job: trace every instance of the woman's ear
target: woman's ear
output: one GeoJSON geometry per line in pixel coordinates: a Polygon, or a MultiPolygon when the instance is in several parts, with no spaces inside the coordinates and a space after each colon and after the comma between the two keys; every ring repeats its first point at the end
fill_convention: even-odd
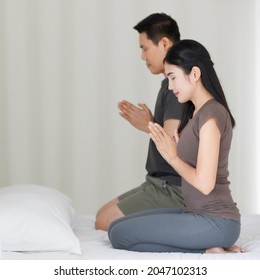
{"type": "Polygon", "coordinates": [[[191,74],[194,80],[197,81],[200,79],[201,75],[201,71],[199,67],[195,66],[194,66],[191,71],[191,74]]]}

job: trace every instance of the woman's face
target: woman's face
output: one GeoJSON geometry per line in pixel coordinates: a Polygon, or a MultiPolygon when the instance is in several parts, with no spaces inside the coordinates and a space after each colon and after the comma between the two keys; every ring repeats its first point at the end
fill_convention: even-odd
{"type": "Polygon", "coordinates": [[[191,70],[191,73],[187,75],[180,67],[166,63],[164,65],[166,77],[167,75],[169,82],[169,89],[172,90],[175,95],[180,103],[184,103],[191,100],[192,99],[195,88],[195,84],[193,79],[192,78],[193,74],[191,70]]]}

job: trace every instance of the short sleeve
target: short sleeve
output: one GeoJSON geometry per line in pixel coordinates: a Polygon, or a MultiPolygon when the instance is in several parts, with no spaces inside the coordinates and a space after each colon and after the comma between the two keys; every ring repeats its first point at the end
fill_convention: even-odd
{"type": "Polygon", "coordinates": [[[198,130],[200,130],[203,125],[210,119],[215,119],[216,122],[221,134],[223,134],[228,126],[228,128],[231,124],[231,121],[230,116],[226,109],[221,104],[216,101],[211,103],[207,106],[201,110],[198,120],[198,130]]]}

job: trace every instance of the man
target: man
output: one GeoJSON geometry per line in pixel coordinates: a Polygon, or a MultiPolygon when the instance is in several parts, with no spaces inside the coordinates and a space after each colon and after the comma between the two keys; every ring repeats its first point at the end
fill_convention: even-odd
{"type": "MultiPolygon", "coordinates": [[[[135,105],[125,100],[119,102],[118,107],[120,111],[120,115],[136,128],[144,132],[149,133],[148,126],[149,121],[159,123],[169,135],[173,136],[175,130],[178,126],[182,111],[182,106],[172,92],[168,88],[168,81],[164,73],[164,69],[163,60],[168,50],[172,45],[180,40],[180,35],[178,26],[175,20],[163,13],[150,14],[133,28],[139,32],[139,42],[142,54],[141,57],[145,62],[152,74],[164,74],[164,79],[157,97],[154,114],[152,114],[148,107],[144,104],[135,105]]],[[[100,208],[96,216],[96,220],[95,225],[96,229],[107,230],[111,222],[119,218],[133,213],[150,209],[163,208],[181,208],[183,203],[180,187],[181,185],[181,179],[177,173],[168,164],[161,156],[153,143],[150,139],[146,166],[147,174],[145,182],[138,187],[131,190],[110,201],[100,208]]]]}

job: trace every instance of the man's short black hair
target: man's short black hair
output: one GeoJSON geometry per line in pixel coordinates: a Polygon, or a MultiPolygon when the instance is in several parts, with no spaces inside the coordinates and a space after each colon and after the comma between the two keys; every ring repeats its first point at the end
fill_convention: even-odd
{"type": "Polygon", "coordinates": [[[146,33],[148,39],[152,40],[155,45],[158,45],[158,43],[163,37],[167,37],[169,39],[174,43],[176,43],[181,40],[180,39],[180,34],[179,29],[177,23],[171,16],[167,15],[164,13],[155,13],[150,15],[141,21],[136,25],[137,26],[132,27],[140,33],[146,33]]]}

